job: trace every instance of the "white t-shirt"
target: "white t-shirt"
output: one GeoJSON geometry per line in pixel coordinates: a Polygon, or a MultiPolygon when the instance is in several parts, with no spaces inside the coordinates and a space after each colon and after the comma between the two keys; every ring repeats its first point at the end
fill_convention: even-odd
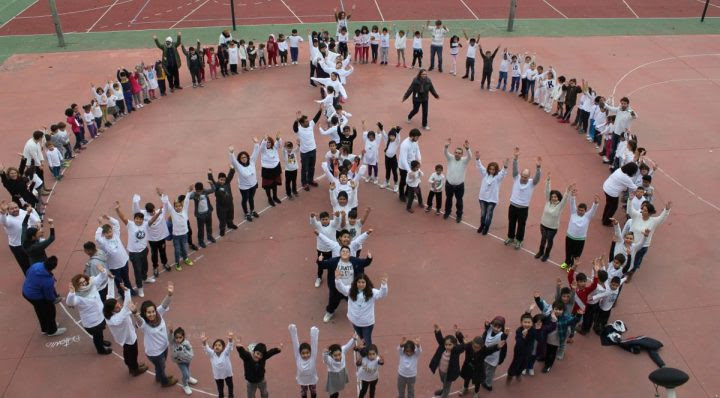
{"type": "Polygon", "coordinates": [[[390,37],[389,33],[384,33],[379,35],[380,39],[380,46],[384,48],[389,48],[390,46],[390,37]]]}
{"type": "Polygon", "coordinates": [[[474,45],[468,44],[467,48],[466,57],[469,58],[474,59],[476,55],[477,45],[478,44],[472,44],[474,45]]]}
{"type": "Polygon", "coordinates": [[[442,46],[444,41],[444,36],[449,30],[442,26],[438,28],[434,26],[428,26],[428,30],[429,30],[432,36],[431,45],[436,46],[442,46]]]}
{"type": "Polygon", "coordinates": [[[413,39],[413,46],[412,44],[413,50],[422,50],[422,39],[423,38],[414,36],[413,39]]]}
{"type": "Polygon", "coordinates": [[[432,173],[428,180],[428,182],[430,185],[430,189],[435,192],[442,192],[445,182],[445,177],[442,173],[438,174],[439,173],[435,172],[433,173],[432,173]]]}
{"type": "Polygon", "coordinates": [[[140,324],[140,328],[142,329],[144,338],[144,350],[147,356],[159,356],[168,348],[169,344],[167,327],[163,315],[170,309],[161,305],[156,308],[157,313],[161,318],[160,324],[156,327],[152,327],[143,320],[140,324]]]}
{"type": "Polygon", "coordinates": [[[229,64],[234,65],[238,64],[238,48],[236,47],[229,47],[228,50],[228,58],[229,64]]]}
{"type": "Polygon", "coordinates": [[[134,221],[128,220],[127,227],[128,236],[127,239],[127,248],[128,252],[133,253],[139,253],[146,249],[148,241],[147,226],[147,221],[143,221],[143,222],[140,226],[136,225],[134,221]]]}
{"type": "Polygon", "coordinates": [[[47,150],[46,153],[47,158],[49,167],[58,167],[62,165],[62,161],[63,161],[62,155],[56,147],[51,150],[47,150]]]}
{"type": "Polygon", "coordinates": [[[291,48],[297,48],[300,42],[303,42],[304,40],[301,36],[297,35],[290,35],[292,36],[288,36],[287,39],[291,48]]]}
{"type": "Polygon", "coordinates": [[[395,39],[395,48],[398,49],[405,49],[406,47],[407,35],[400,36],[399,34],[396,34],[395,39]]]}
{"type": "Polygon", "coordinates": [[[398,346],[399,357],[398,370],[398,375],[408,378],[417,376],[417,367],[418,359],[422,350],[420,346],[416,346],[414,354],[409,356],[404,353],[403,346],[398,346]]]}

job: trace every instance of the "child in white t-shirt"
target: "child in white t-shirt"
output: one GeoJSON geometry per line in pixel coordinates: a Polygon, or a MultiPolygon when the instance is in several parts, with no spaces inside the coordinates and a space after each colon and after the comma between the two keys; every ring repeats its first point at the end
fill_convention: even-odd
{"type": "Polygon", "coordinates": [[[408,392],[408,396],[413,396],[414,392],[414,387],[417,375],[417,365],[419,356],[422,351],[419,337],[414,340],[407,340],[403,337],[400,344],[397,349],[399,353],[398,376],[397,384],[400,397],[405,395],[406,388],[408,392]]]}
{"type": "Polygon", "coordinates": [[[439,164],[435,166],[435,172],[429,177],[428,182],[430,186],[427,202],[426,212],[431,212],[433,198],[437,199],[436,200],[436,215],[441,215],[442,194],[445,182],[445,177],[443,174],[443,166],[439,164]]]}
{"type": "Polygon", "coordinates": [[[511,58],[510,68],[511,72],[511,86],[510,93],[515,93],[520,89],[521,73],[521,66],[518,60],[517,55],[512,55],[511,58]]]}
{"type": "Polygon", "coordinates": [[[456,76],[456,71],[457,57],[459,53],[459,50],[462,46],[457,35],[451,36],[450,43],[451,67],[450,73],[454,76],[456,76]]]}
{"type": "Polygon", "coordinates": [[[380,365],[381,367],[384,363],[383,359],[379,356],[377,345],[371,344],[365,349],[360,349],[364,347],[360,347],[356,348],[360,354],[361,357],[356,361],[357,371],[357,377],[361,382],[361,387],[358,398],[364,398],[369,391],[369,397],[374,398],[376,386],[378,382],[380,365]]]}
{"type": "Polygon", "coordinates": [[[380,45],[380,65],[388,65],[389,52],[390,42],[390,36],[388,32],[388,29],[384,27],[381,34],[379,35],[380,45]]]}
{"type": "Polygon", "coordinates": [[[378,158],[379,150],[382,140],[382,135],[378,136],[374,131],[368,131],[365,127],[365,123],[363,119],[362,123],[364,147],[362,153],[363,157],[362,162],[368,166],[368,173],[366,178],[365,176],[365,182],[371,182],[377,185],[378,181],[378,158]]]}
{"type": "Polygon", "coordinates": [[[63,156],[59,149],[54,145],[52,141],[48,141],[46,145],[47,146],[46,155],[48,162],[48,166],[55,179],[58,181],[62,180],[61,169],[63,161],[63,156]]]}
{"type": "Polygon", "coordinates": [[[410,163],[411,170],[407,173],[407,178],[406,182],[407,186],[407,193],[406,191],[407,201],[406,210],[410,213],[414,213],[412,206],[415,196],[417,196],[418,204],[421,208],[423,206],[422,199],[422,194],[420,184],[422,178],[424,174],[420,168],[421,165],[419,161],[415,160],[410,163]]]}
{"type": "Polygon", "coordinates": [[[299,43],[305,41],[302,37],[297,34],[297,29],[292,29],[291,34],[288,38],[289,45],[291,58],[291,62],[294,66],[298,63],[299,43]]]}
{"type": "Polygon", "coordinates": [[[474,81],[475,69],[475,61],[476,53],[480,36],[478,34],[477,38],[469,38],[463,29],[463,33],[466,40],[468,40],[468,45],[466,53],[466,70],[464,76],[461,78],[465,79],[469,78],[471,82],[474,81]]]}
{"type": "Polygon", "coordinates": [[[405,31],[401,30],[397,31],[395,26],[393,24],[393,29],[396,33],[395,38],[395,43],[394,43],[397,54],[397,62],[396,67],[400,67],[400,61],[402,58],[402,66],[407,69],[405,58],[405,51],[407,43],[407,37],[405,31]]]}
{"type": "Polygon", "coordinates": [[[507,51],[507,47],[503,51],[503,55],[499,67],[499,71],[498,82],[496,90],[500,89],[502,83],[502,90],[506,92],[508,73],[510,69],[511,62],[510,55],[507,51]]]}
{"type": "Polygon", "coordinates": [[[418,68],[422,68],[423,49],[422,48],[422,35],[424,31],[424,27],[422,31],[415,31],[414,34],[412,46],[413,50],[413,58],[411,68],[414,68],[417,60],[418,64],[418,68]]]}

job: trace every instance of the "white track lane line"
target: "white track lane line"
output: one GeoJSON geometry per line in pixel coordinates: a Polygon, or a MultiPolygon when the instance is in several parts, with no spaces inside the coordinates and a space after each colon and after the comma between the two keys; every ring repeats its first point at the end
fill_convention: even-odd
{"type": "Polygon", "coordinates": [[[546,0],[543,0],[543,2],[553,9],[556,12],[564,18],[566,19],[570,19],[569,18],[555,7],[550,3],[546,0]]]}
{"type": "MultiPolygon", "coordinates": [[[[17,14],[11,18],[7,21],[0,25],[0,28],[4,27],[6,25],[26,11],[28,9],[37,3],[40,0],[36,0],[31,4],[26,7],[17,14]]],[[[12,4],[11,2],[10,4],[6,5],[3,9],[12,4]]]]}
{"type": "Polygon", "coordinates": [[[636,12],[633,9],[627,2],[626,0],[622,0],[625,5],[631,12],[635,17],[635,18],[639,19],[640,18],[636,12]]]}
{"type": "Polygon", "coordinates": [[[476,20],[479,20],[478,16],[474,13],[472,9],[468,6],[464,0],[460,0],[460,1],[465,7],[473,16],[476,20]]]}
{"type": "Polygon", "coordinates": [[[95,22],[90,28],[86,30],[86,33],[89,33],[108,13],[117,3],[118,5],[119,0],[115,0],[106,10],[95,22]]]}
{"type": "Polygon", "coordinates": [[[292,14],[298,21],[299,23],[304,24],[304,23],[298,16],[289,6],[284,0],[280,0],[283,4],[292,14]]]}
{"type": "Polygon", "coordinates": [[[172,29],[176,27],[179,24],[186,19],[196,11],[202,7],[211,0],[206,0],[197,7],[192,10],[182,18],[176,22],[171,26],[167,29],[172,29]]]}

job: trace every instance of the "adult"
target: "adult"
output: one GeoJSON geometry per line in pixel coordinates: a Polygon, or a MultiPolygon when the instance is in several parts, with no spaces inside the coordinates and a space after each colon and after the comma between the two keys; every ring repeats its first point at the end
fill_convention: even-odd
{"type": "Polygon", "coordinates": [[[481,209],[481,216],[480,225],[477,232],[485,236],[488,232],[492,221],[494,209],[498,202],[499,198],[499,188],[502,181],[507,174],[509,159],[504,159],[502,171],[497,162],[490,162],[486,168],[482,163],[479,151],[475,151],[476,165],[483,177],[480,187],[479,197],[479,201],[481,209]]]}
{"type": "Polygon", "coordinates": [[[162,387],[171,387],[177,383],[177,379],[171,375],[166,375],[165,370],[169,344],[168,329],[163,317],[168,310],[174,291],[174,285],[168,282],[167,294],[159,306],[156,306],[153,301],[147,300],[142,303],[139,314],[134,313],[135,323],[138,328],[142,329],[144,337],[144,348],[146,356],[154,365],[156,382],[161,383],[162,387]]]}
{"type": "Polygon", "coordinates": [[[486,81],[487,83],[487,89],[490,90],[491,78],[493,69],[493,65],[494,59],[499,49],[500,45],[499,44],[492,54],[490,51],[484,51],[479,41],[479,35],[478,38],[478,44],[481,56],[483,60],[483,66],[481,82],[481,89],[483,89],[486,81]]]}
{"type": "Polygon", "coordinates": [[[282,170],[280,164],[280,156],[277,150],[282,150],[283,146],[283,142],[278,133],[274,139],[269,136],[265,137],[260,144],[262,186],[266,193],[269,205],[273,207],[281,202],[277,194],[277,187],[282,185],[282,170]]]}
{"type": "Polygon", "coordinates": [[[435,56],[437,56],[438,64],[438,71],[442,74],[442,53],[445,34],[449,32],[448,28],[444,26],[441,20],[436,20],[434,26],[430,25],[430,20],[425,23],[432,36],[430,51],[430,64],[429,71],[433,71],[435,64],[435,56]]]}
{"type": "Polygon", "coordinates": [[[51,256],[43,262],[39,262],[32,265],[28,270],[22,289],[22,294],[25,299],[33,305],[37,317],[43,334],[53,337],[61,335],[66,332],[66,328],[59,327],[55,319],[56,315],[56,311],[55,304],[59,302],[61,298],[57,294],[55,288],[55,279],[52,271],[57,267],[57,257],[51,256]]]}
{"type": "Polygon", "coordinates": [[[469,145],[469,141],[465,140],[462,147],[456,147],[452,155],[449,151],[449,147],[452,139],[448,139],[444,147],[444,153],[447,160],[447,167],[445,188],[446,194],[445,209],[443,218],[448,219],[452,210],[453,196],[456,200],[456,223],[462,222],[463,208],[463,203],[465,174],[467,166],[472,155],[469,145]]]}
{"type": "Polygon", "coordinates": [[[99,225],[95,234],[95,240],[97,244],[107,255],[107,267],[114,277],[115,284],[118,289],[120,284],[122,284],[131,290],[134,297],[136,293],[132,288],[132,284],[129,277],[129,256],[121,240],[120,233],[120,224],[118,220],[106,215],[97,218],[99,225]]]}
{"type": "Polygon", "coordinates": [[[233,38],[231,33],[228,29],[224,29],[221,33],[219,37],[218,44],[220,46],[227,46],[229,41],[233,41],[233,38]]]}
{"type": "Polygon", "coordinates": [[[630,131],[631,124],[637,118],[637,114],[629,107],[630,101],[627,97],[621,98],[619,107],[613,105],[605,104],[605,106],[611,114],[614,112],[615,116],[614,128],[612,138],[611,153],[609,159],[612,163],[613,162],[618,144],[620,140],[620,136],[625,133],[630,131]]]}
{"type": "Polygon", "coordinates": [[[417,75],[404,95],[402,101],[403,103],[412,93],[413,107],[407,118],[407,122],[410,123],[411,119],[417,114],[422,106],[422,125],[425,130],[430,130],[428,123],[428,118],[429,94],[432,94],[436,99],[440,98],[435,89],[431,80],[428,78],[426,69],[420,69],[417,75]]]}
{"type": "Polygon", "coordinates": [[[341,278],[343,285],[350,285],[354,280],[355,276],[364,273],[364,269],[372,263],[372,257],[371,253],[364,259],[351,256],[352,251],[350,246],[344,245],[339,249],[339,256],[324,260],[321,254],[318,259],[318,266],[322,269],[328,269],[328,279],[329,299],[323,319],[325,323],[329,322],[332,318],[341,300],[346,297],[341,294],[337,289],[336,280],[341,278]]]}
{"type": "MultiPolygon", "coordinates": [[[[647,234],[642,247],[637,252],[633,261],[633,267],[631,272],[633,273],[639,269],[642,263],[644,257],[649,249],[653,235],[656,230],[666,219],[669,215],[672,206],[672,202],[667,202],[663,210],[659,216],[652,216],[657,213],[654,205],[646,201],[641,204],[640,212],[632,206],[632,195],[628,199],[628,214],[631,219],[627,223],[624,229],[630,230],[637,239],[649,230],[649,234],[647,234]]],[[[624,231],[623,236],[628,232],[624,231]]]]}
{"type": "Polygon", "coordinates": [[[418,129],[412,129],[410,132],[408,137],[403,140],[399,148],[398,161],[398,167],[400,172],[399,193],[399,201],[406,202],[406,181],[408,172],[411,170],[410,165],[412,161],[421,161],[421,154],[418,142],[419,139],[422,134],[418,129]]]}
{"type": "Polygon", "coordinates": [[[603,185],[603,189],[606,199],[602,217],[602,223],[606,226],[612,226],[611,219],[618,208],[620,195],[628,190],[634,191],[637,187],[633,180],[636,173],[638,173],[638,166],[635,162],[631,162],[624,165],[620,168],[614,171],[605,181],[603,185]]]}
{"type": "MultiPolygon", "coordinates": [[[[99,275],[98,266],[107,267],[107,255],[102,250],[98,249],[95,243],[90,241],[84,243],[83,248],[84,253],[89,257],[87,262],[85,263],[84,274],[93,277],[99,275]]],[[[108,279],[106,278],[102,284],[97,287],[101,300],[105,303],[108,293],[108,279]]]]}
{"type": "Polygon", "coordinates": [[[336,269],[336,275],[335,282],[337,290],[345,296],[349,298],[347,316],[351,323],[356,334],[363,340],[365,349],[372,344],[372,333],[375,321],[375,302],[388,295],[387,275],[381,278],[381,285],[380,289],[375,289],[371,281],[365,273],[355,275],[352,285],[348,285],[343,282],[342,275],[342,271],[336,269]]]}
{"type": "Polygon", "coordinates": [[[28,223],[31,216],[31,213],[26,213],[21,226],[21,244],[28,257],[30,264],[34,264],[38,262],[42,262],[47,259],[47,255],[45,249],[55,241],[55,234],[54,223],[52,219],[48,219],[47,221],[50,228],[50,236],[46,239],[44,238],[45,234],[43,225],[28,227],[28,223]]]}
{"type": "Polygon", "coordinates": [[[301,184],[306,192],[310,190],[309,186],[317,187],[318,183],[314,181],[314,176],[316,157],[316,144],[314,134],[314,130],[315,124],[319,121],[322,111],[322,106],[311,120],[299,111],[296,114],[296,119],[293,124],[293,130],[297,135],[299,143],[299,148],[301,159],[301,184]]]}
{"type": "Polygon", "coordinates": [[[254,202],[254,198],[258,185],[256,171],[256,160],[259,153],[259,145],[256,137],[254,141],[252,156],[245,151],[241,151],[235,158],[234,147],[229,146],[229,158],[238,176],[238,185],[242,200],[241,204],[247,221],[252,222],[254,218],[258,218],[259,214],[255,211],[254,202]]]}
{"type": "MultiPolygon", "coordinates": [[[[35,166],[34,172],[44,183],[44,165],[43,148],[45,144],[45,135],[43,131],[34,131],[32,137],[28,139],[24,147],[22,155],[26,162],[30,167],[35,166]]],[[[43,184],[39,191],[40,194],[46,195],[50,193],[45,184],[43,184]]]]}
{"type": "Polygon", "coordinates": [[[0,225],[3,226],[8,238],[8,243],[11,251],[23,273],[25,275],[31,264],[28,256],[22,246],[22,223],[28,213],[30,214],[29,223],[33,225],[39,224],[41,220],[36,211],[29,205],[24,209],[21,210],[17,203],[13,202],[7,202],[3,200],[0,204],[0,225]]]}
{"type": "MultiPolygon", "coordinates": [[[[340,32],[342,28],[344,28],[349,31],[349,21],[353,13],[346,13],[344,9],[338,11],[338,9],[334,8],[333,12],[336,23],[336,39],[340,32]]],[[[351,10],[354,11],[356,6],[353,3],[351,10]]]]}
{"type": "Polygon", "coordinates": [[[570,193],[575,185],[570,185],[562,195],[560,191],[551,189],[551,175],[548,173],[545,186],[545,204],[541,218],[540,226],[541,238],[540,245],[538,251],[535,255],[535,259],[541,259],[544,263],[548,259],[553,247],[554,238],[559,227],[560,219],[563,210],[566,205],[570,193]]]}
{"type": "Polygon", "coordinates": [[[26,202],[36,208],[39,199],[33,195],[32,190],[33,183],[29,187],[30,179],[23,175],[25,168],[26,161],[23,157],[21,161],[20,168],[10,167],[6,169],[0,163],[0,178],[3,185],[9,193],[12,201],[16,203],[19,206],[23,206],[26,202]]]}
{"type": "Polygon", "coordinates": [[[103,331],[106,325],[103,315],[103,304],[98,290],[107,282],[108,277],[107,272],[102,266],[98,265],[97,267],[98,275],[91,277],[85,274],[78,274],[72,277],[66,302],[70,307],[76,307],[79,313],[81,325],[92,337],[93,343],[98,354],[103,355],[107,355],[112,353],[111,342],[104,340],[103,331]]]}
{"type": "Polygon", "coordinates": [[[537,156],[536,165],[536,171],[532,180],[530,180],[530,170],[526,168],[519,172],[518,161],[520,150],[516,146],[513,156],[513,177],[514,181],[510,200],[510,204],[508,212],[508,228],[507,239],[503,242],[506,245],[514,244],[516,250],[520,249],[524,240],[525,228],[528,215],[528,210],[529,206],[535,186],[539,183],[541,176],[541,165],[542,159],[537,156]]]}
{"type": "Polygon", "coordinates": [[[123,289],[123,299],[118,301],[115,297],[114,286],[110,284],[110,296],[105,302],[103,308],[103,313],[108,327],[116,343],[123,346],[123,358],[125,363],[128,368],[130,375],[137,376],[147,371],[147,366],[143,363],[138,363],[137,359],[138,355],[137,337],[131,314],[137,314],[137,310],[135,305],[131,300],[131,294],[129,289],[123,289]]]}
{"type": "Polygon", "coordinates": [[[132,207],[133,213],[142,213],[145,221],[148,221],[147,236],[150,247],[151,255],[151,259],[153,270],[153,277],[148,277],[148,282],[152,283],[159,275],[159,260],[166,271],[170,271],[170,267],[168,264],[166,249],[166,241],[170,234],[166,221],[167,217],[164,206],[160,206],[159,210],[161,214],[153,223],[148,222],[155,216],[156,208],[152,202],[147,202],[144,206],[144,208],[140,208],[141,196],[134,194],[132,200],[132,207]]]}
{"type": "Polygon", "coordinates": [[[181,46],[181,32],[177,32],[177,37],[174,43],[172,37],[168,36],[165,40],[164,45],[159,42],[156,35],[153,35],[153,39],[157,47],[162,50],[162,56],[161,60],[167,74],[168,85],[172,93],[176,89],[181,89],[179,78],[179,69],[181,65],[181,59],[177,48],[181,46]]]}

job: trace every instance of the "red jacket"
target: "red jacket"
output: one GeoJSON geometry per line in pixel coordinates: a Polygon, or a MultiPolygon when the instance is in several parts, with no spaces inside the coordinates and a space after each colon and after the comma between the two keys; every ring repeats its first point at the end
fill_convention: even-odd
{"type": "MultiPolygon", "coordinates": [[[[587,306],[588,298],[589,294],[593,292],[596,288],[598,283],[598,279],[596,275],[591,284],[583,288],[577,288],[575,295],[575,302],[573,306],[572,313],[576,315],[580,307],[580,303],[582,303],[583,312],[587,306]]],[[[570,269],[567,275],[568,277],[568,283],[571,284],[575,279],[575,274],[573,269],[570,269]]]]}

